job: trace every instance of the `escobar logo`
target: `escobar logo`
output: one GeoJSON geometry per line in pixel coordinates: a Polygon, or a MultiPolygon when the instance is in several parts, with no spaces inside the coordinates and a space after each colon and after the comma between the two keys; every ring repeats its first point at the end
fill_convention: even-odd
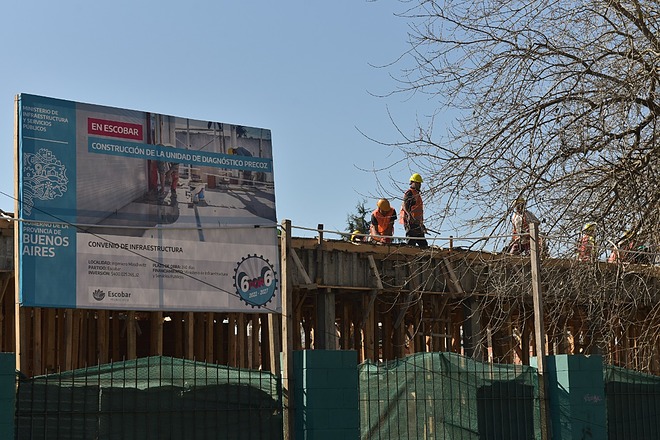
{"type": "Polygon", "coordinates": [[[275,294],[276,287],[277,283],[276,274],[272,265],[264,257],[255,255],[242,258],[235,269],[234,282],[236,290],[241,299],[247,304],[253,307],[260,307],[271,301],[275,294]]]}
{"type": "Polygon", "coordinates": [[[95,289],[92,294],[93,298],[98,301],[101,301],[105,298],[106,292],[100,289],[95,289]]]}
{"type": "Polygon", "coordinates": [[[92,293],[93,298],[97,301],[102,301],[107,297],[109,301],[120,302],[129,302],[130,298],[131,298],[132,294],[131,292],[119,291],[108,290],[107,292],[101,289],[95,289],[92,293]]]}

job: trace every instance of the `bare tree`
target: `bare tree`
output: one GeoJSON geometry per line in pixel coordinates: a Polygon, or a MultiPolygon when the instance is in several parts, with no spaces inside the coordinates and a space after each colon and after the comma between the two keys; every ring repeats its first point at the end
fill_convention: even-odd
{"type": "Polygon", "coordinates": [[[525,196],[538,217],[548,220],[543,227],[548,234],[565,237],[576,232],[585,221],[594,221],[602,226],[606,237],[616,237],[626,229],[635,229],[647,240],[660,243],[660,148],[657,143],[660,102],[657,95],[660,72],[660,9],[656,0],[586,0],[582,3],[568,0],[491,0],[435,1],[416,0],[401,2],[410,7],[401,16],[410,22],[409,51],[401,58],[413,67],[402,71],[399,93],[424,94],[439,102],[436,114],[421,123],[412,136],[404,135],[397,144],[417,171],[424,174],[428,199],[445,207],[435,218],[436,224],[450,216],[468,218],[494,233],[508,229],[506,213],[517,196],[525,196]],[[446,133],[439,137],[433,130],[435,120],[458,114],[446,133]]]}

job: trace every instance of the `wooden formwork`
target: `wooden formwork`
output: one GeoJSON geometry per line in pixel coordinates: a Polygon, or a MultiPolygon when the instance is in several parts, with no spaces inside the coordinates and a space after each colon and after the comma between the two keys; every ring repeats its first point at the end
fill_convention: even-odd
{"type": "MultiPolygon", "coordinates": [[[[532,300],[529,291],[530,266],[528,258],[452,249],[434,248],[423,250],[403,245],[377,245],[325,240],[320,230],[317,238],[287,238],[282,245],[282,274],[283,314],[92,310],[80,309],[15,308],[14,268],[0,268],[0,351],[20,353],[20,371],[29,376],[152,355],[165,355],[245,368],[279,371],[280,352],[304,349],[333,349],[356,350],[360,361],[377,361],[399,358],[415,352],[450,351],[494,362],[527,364],[536,353],[532,300]]],[[[546,309],[545,347],[548,354],[602,352],[612,364],[660,373],[660,341],[647,344],[649,329],[660,323],[660,318],[648,313],[660,304],[653,290],[651,296],[618,326],[616,338],[609,335],[607,345],[593,343],[602,338],[586,308],[579,307],[546,309]]],[[[574,281],[574,262],[547,259],[543,264],[543,273],[553,273],[553,282],[542,282],[542,289],[550,299],[553,291],[574,281]]],[[[655,289],[658,285],[658,267],[637,271],[655,289]]],[[[603,276],[616,276],[615,270],[603,263],[603,276]]],[[[6,237],[13,229],[5,227],[0,230],[6,237]]]]}

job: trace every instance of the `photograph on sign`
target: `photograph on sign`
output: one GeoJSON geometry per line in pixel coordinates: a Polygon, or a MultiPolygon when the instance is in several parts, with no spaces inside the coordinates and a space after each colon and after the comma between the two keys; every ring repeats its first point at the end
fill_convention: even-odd
{"type": "Polygon", "coordinates": [[[280,312],[279,267],[271,136],[270,130],[220,122],[198,120],[22,94],[17,97],[17,195],[20,302],[25,306],[105,309],[280,312]]]}

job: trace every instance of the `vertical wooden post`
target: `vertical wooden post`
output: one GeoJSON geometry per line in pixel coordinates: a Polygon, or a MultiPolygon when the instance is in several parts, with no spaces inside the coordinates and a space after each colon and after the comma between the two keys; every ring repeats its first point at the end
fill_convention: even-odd
{"type": "Polygon", "coordinates": [[[335,300],[335,293],[329,288],[317,290],[316,315],[315,349],[335,350],[336,346],[336,330],[335,323],[336,319],[335,300]]]}
{"type": "Polygon", "coordinates": [[[237,345],[238,350],[237,359],[237,367],[242,368],[246,368],[247,337],[245,313],[238,313],[237,316],[237,337],[238,341],[237,345]]]}
{"type": "Polygon", "coordinates": [[[275,375],[281,375],[280,362],[280,338],[282,334],[280,331],[279,317],[273,313],[268,313],[268,324],[270,368],[271,373],[275,375]]]}
{"type": "Polygon", "coordinates": [[[81,336],[81,324],[83,317],[83,312],[79,309],[73,309],[72,312],[73,325],[72,330],[72,355],[71,353],[72,361],[72,369],[76,369],[81,366],[80,357],[82,350],[83,343],[83,339],[81,336]]]}
{"type": "MultiPolygon", "coordinates": [[[[379,358],[378,351],[377,320],[376,314],[377,310],[375,302],[367,298],[363,298],[363,305],[365,309],[362,328],[363,334],[363,343],[364,359],[369,359],[373,361],[378,361],[379,358]]],[[[376,298],[377,293],[376,291],[372,291],[371,297],[376,298]]]]}
{"type": "Polygon", "coordinates": [[[295,440],[294,420],[294,413],[295,409],[294,405],[293,356],[293,333],[295,330],[293,318],[294,310],[291,279],[288,266],[289,254],[291,251],[291,221],[286,219],[282,222],[281,251],[281,285],[282,303],[282,350],[283,354],[282,365],[283,375],[282,380],[282,384],[288,395],[288,405],[285,411],[285,438],[291,440],[295,440]]]}
{"type": "Polygon", "coordinates": [[[206,315],[206,329],[205,342],[205,360],[208,362],[213,362],[215,358],[214,349],[214,334],[215,314],[209,311],[206,315]]]}
{"type": "Polygon", "coordinates": [[[228,341],[227,345],[228,349],[228,354],[227,363],[229,366],[236,367],[238,366],[237,349],[237,334],[236,336],[237,329],[236,325],[237,325],[236,313],[228,313],[228,333],[227,335],[228,341]]]}
{"type": "Polygon", "coordinates": [[[33,371],[34,375],[41,375],[44,373],[43,368],[42,335],[42,312],[41,308],[34,308],[33,332],[34,342],[33,356],[34,360],[33,365],[33,371]]]}
{"type": "Polygon", "coordinates": [[[96,356],[99,364],[103,364],[108,363],[109,357],[109,314],[107,310],[99,310],[97,313],[97,351],[96,356]]]}
{"type": "Polygon", "coordinates": [[[261,353],[260,340],[259,336],[261,331],[262,323],[260,316],[260,314],[252,314],[251,319],[251,331],[252,331],[250,339],[251,350],[250,358],[248,364],[248,368],[253,369],[258,369],[264,363],[261,359],[261,353]]]}
{"type": "Polygon", "coordinates": [[[536,347],[539,390],[541,439],[544,440],[549,440],[551,432],[550,419],[550,409],[548,404],[546,391],[547,387],[547,379],[545,375],[545,366],[546,362],[545,355],[545,335],[543,309],[542,294],[542,288],[540,274],[540,253],[538,225],[530,222],[530,244],[531,266],[532,289],[534,316],[535,341],[536,347]]]}
{"type": "Polygon", "coordinates": [[[158,311],[150,313],[150,354],[153,356],[157,355],[158,356],[163,355],[163,322],[164,317],[162,311],[158,311]]]}
{"type": "Polygon", "coordinates": [[[121,331],[120,326],[120,317],[121,313],[117,311],[111,311],[112,319],[112,352],[111,361],[118,361],[122,359],[121,351],[120,339],[120,335],[121,331]]]}
{"type": "Polygon", "coordinates": [[[75,309],[64,309],[65,316],[64,325],[64,341],[65,347],[64,351],[65,355],[65,370],[68,371],[73,369],[73,346],[74,342],[73,327],[73,320],[74,322],[73,311],[75,309]]]}
{"type": "Polygon", "coordinates": [[[184,350],[186,359],[193,360],[195,355],[194,350],[195,341],[194,336],[194,312],[185,312],[185,346],[184,350]]]}
{"type": "MultiPolygon", "coordinates": [[[[19,246],[20,228],[19,230],[20,222],[14,221],[14,264],[15,286],[14,318],[15,330],[15,354],[16,370],[25,373],[25,364],[23,356],[27,354],[27,342],[24,341],[22,329],[24,325],[21,314],[19,281],[20,277],[19,270],[20,266],[19,261],[20,250],[19,246]]],[[[20,122],[18,114],[19,104],[18,94],[14,103],[14,176],[19,176],[19,126],[20,122]]],[[[15,199],[14,208],[15,216],[22,212],[19,205],[20,201],[18,197],[15,199]]],[[[19,194],[18,179],[14,178],[14,194],[19,194]]]]}
{"type": "Polygon", "coordinates": [[[126,317],[126,326],[127,348],[127,359],[137,359],[137,338],[136,319],[136,315],[135,311],[128,311],[126,317]]]}

